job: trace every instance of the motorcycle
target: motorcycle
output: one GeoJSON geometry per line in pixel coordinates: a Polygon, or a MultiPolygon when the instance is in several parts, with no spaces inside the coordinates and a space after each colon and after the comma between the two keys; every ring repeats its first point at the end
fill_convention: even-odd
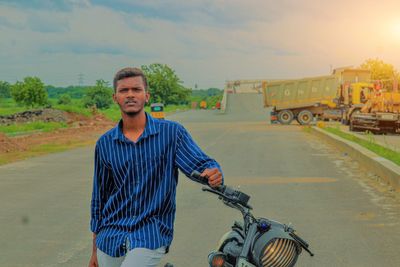
{"type": "Polygon", "coordinates": [[[238,210],[242,213],[243,219],[243,223],[235,221],[230,231],[223,235],[218,244],[217,249],[211,252],[208,257],[209,267],[291,267],[295,265],[299,256],[304,248],[311,256],[315,256],[309,249],[309,244],[297,235],[295,231],[290,225],[286,225],[266,218],[255,218],[251,212],[252,208],[248,203],[250,196],[240,191],[224,185],[216,188],[212,188],[208,186],[208,177],[202,177],[199,172],[195,171],[191,174],[191,179],[209,187],[203,187],[202,190],[218,195],[225,205],[238,210]]]}

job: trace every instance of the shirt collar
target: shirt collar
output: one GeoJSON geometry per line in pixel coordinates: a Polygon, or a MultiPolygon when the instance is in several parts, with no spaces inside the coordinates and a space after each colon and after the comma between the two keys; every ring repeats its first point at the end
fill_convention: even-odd
{"type": "MultiPolygon", "coordinates": [[[[146,112],[145,111],[146,119],[146,123],[145,128],[139,140],[155,134],[159,133],[159,122],[146,112]]],[[[123,123],[122,118],[114,128],[113,133],[113,138],[114,140],[127,141],[127,139],[124,135],[122,129],[123,123]]]]}

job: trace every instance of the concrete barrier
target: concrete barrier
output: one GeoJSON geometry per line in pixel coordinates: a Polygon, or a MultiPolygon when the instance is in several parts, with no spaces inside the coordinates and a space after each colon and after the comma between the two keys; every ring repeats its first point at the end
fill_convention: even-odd
{"type": "Polygon", "coordinates": [[[223,97],[221,103],[221,113],[225,113],[226,109],[227,99],[227,89],[225,89],[223,95],[223,97]]]}
{"type": "Polygon", "coordinates": [[[327,132],[317,127],[312,127],[312,133],[320,137],[328,142],[333,144],[342,151],[346,152],[349,156],[358,161],[361,165],[375,174],[379,176],[385,181],[391,185],[397,192],[400,192],[400,167],[394,163],[380,156],[356,143],[346,140],[336,135],[327,132]]]}

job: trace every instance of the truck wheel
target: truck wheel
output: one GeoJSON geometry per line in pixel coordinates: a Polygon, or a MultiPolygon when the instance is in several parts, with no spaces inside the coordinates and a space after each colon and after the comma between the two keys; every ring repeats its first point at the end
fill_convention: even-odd
{"type": "Polygon", "coordinates": [[[283,111],[279,111],[278,115],[278,119],[281,124],[290,124],[294,118],[294,115],[292,111],[290,110],[281,110],[283,111]]]}
{"type": "Polygon", "coordinates": [[[311,111],[307,110],[303,110],[298,114],[297,118],[298,122],[302,125],[308,125],[312,122],[313,118],[313,115],[311,111]]]}

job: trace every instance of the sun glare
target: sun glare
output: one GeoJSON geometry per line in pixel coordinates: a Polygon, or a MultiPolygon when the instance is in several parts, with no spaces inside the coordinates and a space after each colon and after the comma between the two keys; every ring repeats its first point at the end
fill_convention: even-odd
{"type": "Polygon", "coordinates": [[[395,40],[400,42],[400,20],[398,21],[393,22],[392,27],[392,36],[395,40]]]}

